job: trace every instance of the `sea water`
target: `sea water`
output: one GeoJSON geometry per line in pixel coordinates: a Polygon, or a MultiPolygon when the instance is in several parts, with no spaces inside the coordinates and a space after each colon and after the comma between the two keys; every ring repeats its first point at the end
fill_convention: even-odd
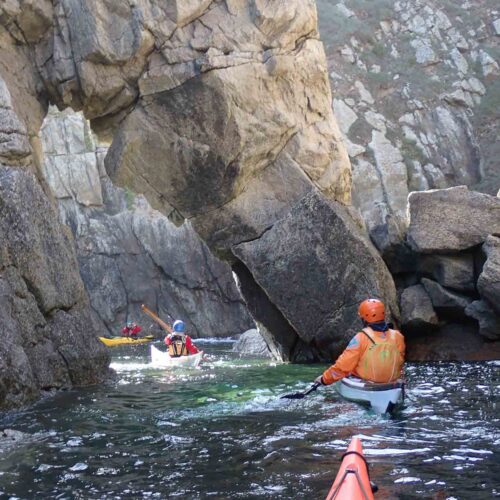
{"type": "Polygon", "coordinates": [[[45,399],[26,410],[1,415],[0,426],[25,432],[29,437],[13,449],[0,454],[0,498],[116,499],[127,498],[224,498],[324,499],[335,477],[342,454],[353,436],[361,437],[373,480],[380,487],[376,498],[486,499],[500,496],[500,437],[499,424],[500,362],[411,364],[406,367],[407,397],[404,409],[394,417],[380,416],[356,404],[344,401],[330,388],[323,387],[301,400],[280,400],[280,395],[306,389],[325,366],[282,364],[266,360],[242,358],[231,352],[231,342],[199,343],[208,355],[198,369],[164,370],[151,367],[148,345],[118,348],[112,351],[115,376],[99,386],[63,392],[45,399]]]}

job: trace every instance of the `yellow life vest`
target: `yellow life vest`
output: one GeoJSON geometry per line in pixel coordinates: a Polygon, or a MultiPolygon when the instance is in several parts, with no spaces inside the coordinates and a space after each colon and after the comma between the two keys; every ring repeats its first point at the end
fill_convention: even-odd
{"type": "Polygon", "coordinates": [[[176,335],[172,335],[170,345],[168,345],[168,352],[171,357],[176,357],[185,356],[189,355],[186,344],[184,336],[176,335]]]}
{"type": "Polygon", "coordinates": [[[356,374],[362,379],[380,383],[385,383],[397,380],[401,375],[401,371],[404,361],[399,351],[396,341],[396,331],[389,329],[383,339],[378,338],[374,339],[371,334],[375,333],[370,328],[366,328],[361,331],[369,338],[371,344],[362,355],[356,369],[356,374]]]}

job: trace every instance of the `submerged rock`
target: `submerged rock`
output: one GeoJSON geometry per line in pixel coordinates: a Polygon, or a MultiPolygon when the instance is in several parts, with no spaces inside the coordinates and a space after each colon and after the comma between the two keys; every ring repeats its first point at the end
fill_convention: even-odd
{"type": "Polygon", "coordinates": [[[263,337],[257,329],[251,329],[244,332],[233,346],[233,351],[244,355],[248,355],[266,358],[273,358],[272,354],[263,337]]]}

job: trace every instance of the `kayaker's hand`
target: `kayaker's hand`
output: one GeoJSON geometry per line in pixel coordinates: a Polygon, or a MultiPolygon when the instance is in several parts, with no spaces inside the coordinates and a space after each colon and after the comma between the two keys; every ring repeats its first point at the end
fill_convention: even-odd
{"type": "Polygon", "coordinates": [[[314,381],[314,383],[316,383],[321,385],[325,385],[322,379],[322,375],[318,376],[314,381]]]}

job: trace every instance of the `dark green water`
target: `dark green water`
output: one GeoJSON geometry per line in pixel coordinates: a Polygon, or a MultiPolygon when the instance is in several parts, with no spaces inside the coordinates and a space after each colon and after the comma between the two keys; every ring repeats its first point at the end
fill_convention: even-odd
{"type": "Polygon", "coordinates": [[[353,435],[361,436],[374,481],[381,487],[375,498],[485,499],[500,496],[500,417],[498,406],[500,387],[500,363],[409,365],[407,369],[409,396],[405,409],[394,419],[377,416],[354,404],[342,401],[332,390],[324,388],[300,401],[279,400],[279,395],[306,387],[321,370],[319,366],[278,365],[265,361],[239,359],[229,352],[230,343],[202,344],[210,357],[198,370],[168,371],[148,367],[148,346],[139,346],[115,352],[113,366],[117,372],[117,379],[99,387],[62,393],[26,410],[0,417],[0,428],[10,428],[30,433],[33,439],[14,451],[0,456],[0,498],[118,499],[123,498],[232,498],[321,499],[325,497],[336,473],[341,455],[353,435]]]}

